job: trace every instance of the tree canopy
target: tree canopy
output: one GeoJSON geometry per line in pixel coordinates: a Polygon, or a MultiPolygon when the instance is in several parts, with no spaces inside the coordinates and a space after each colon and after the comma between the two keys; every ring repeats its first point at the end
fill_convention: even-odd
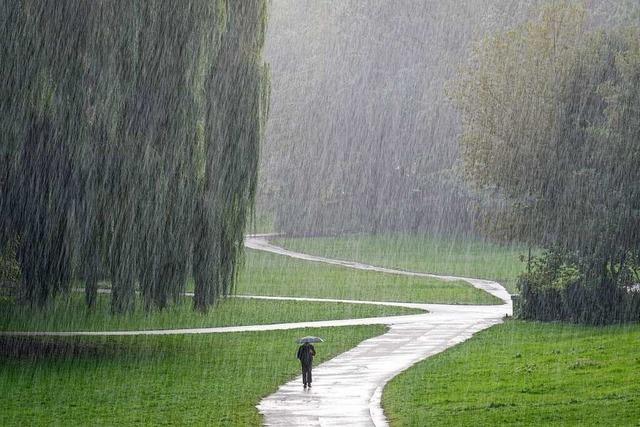
{"type": "MultiPolygon", "coordinates": [[[[279,0],[273,2],[265,53],[273,69],[273,93],[262,156],[259,207],[274,213],[280,230],[302,233],[324,233],[399,230],[414,232],[454,232],[463,234],[475,232],[476,202],[492,199],[472,192],[461,177],[461,156],[458,138],[461,131],[460,116],[445,93],[445,84],[466,60],[475,40],[496,31],[504,32],[535,15],[536,8],[547,0],[480,0],[434,1],[397,0],[384,2],[373,0],[279,0]]],[[[600,0],[585,2],[589,15],[586,24],[589,28],[607,27],[637,20],[630,11],[638,6],[634,0],[600,0]]]]}
{"type": "Polygon", "coordinates": [[[183,291],[191,264],[196,285],[195,308],[205,311],[219,296],[229,294],[241,253],[246,219],[253,203],[256,188],[259,147],[266,111],[268,72],[261,58],[266,19],[266,1],[191,0],[182,2],[117,1],[23,0],[0,5],[2,72],[0,111],[0,242],[20,241],[16,253],[21,273],[23,300],[40,306],[56,293],[68,290],[73,277],[87,280],[87,304],[95,304],[97,280],[110,279],[114,313],[131,309],[138,288],[146,307],[165,307],[183,291]]]}
{"type": "Polygon", "coordinates": [[[575,6],[557,5],[542,9],[540,19],[528,22],[511,31],[486,38],[477,49],[471,65],[462,72],[454,96],[463,115],[464,129],[462,143],[466,175],[480,188],[493,189],[507,200],[509,217],[515,221],[505,223],[515,237],[543,245],[562,244],[566,249],[598,253],[607,258],[615,248],[624,252],[637,247],[640,229],[639,171],[636,166],[640,158],[640,123],[631,119],[640,104],[638,81],[638,28],[609,32],[587,30],[584,10],[575,6]]]}
{"type": "Polygon", "coordinates": [[[580,320],[596,306],[611,305],[596,321],[602,321],[606,313],[617,319],[637,316],[639,308],[621,310],[638,274],[637,256],[640,245],[640,121],[640,27],[634,26],[595,30],[587,24],[585,10],[575,4],[559,2],[542,8],[539,17],[508,31],[484,39],[478,46],[471,61],[453,85],[452,94],[462,114],[464,130],[461,139],[466,176],[477,188],[498,195],[504,203],[492,205],[493,222],[489,230],[495,237],[525,241],[555,251],[535,264],[534,272],[523,278],[527,290],[532,282],[552,290],[555,282],[565,292],[565,315],[580,320]],[[583,288],[589,293],[578,296],[583,288]]]}

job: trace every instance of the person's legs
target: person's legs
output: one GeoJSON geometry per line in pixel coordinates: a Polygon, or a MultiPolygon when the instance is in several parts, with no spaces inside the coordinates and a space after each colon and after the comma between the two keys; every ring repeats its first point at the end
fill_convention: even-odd
{"type": "Polygon", "coordinates": [[[307,370],[305,365],[303,363],[302,365],[302,378],[304,387],[308,386],[307,385],[307,370]]]}
{"type": "Polygon", "coordinates": [[[303,382],[304,386],[310,385],[311,381],[311,374],[310,365],[303,364],[302,368],[303,376],[303,382]]]}

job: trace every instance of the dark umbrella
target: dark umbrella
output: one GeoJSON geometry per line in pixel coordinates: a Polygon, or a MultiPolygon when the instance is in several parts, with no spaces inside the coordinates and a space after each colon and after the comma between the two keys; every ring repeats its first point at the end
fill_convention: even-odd
{"type": "Polygon", "coordinates": [[[307,336],[297,340],[297,341],[299,344],[308,343],[314,343],[323,342],[325,341],[321,338],[313,336],[307,336]]]}

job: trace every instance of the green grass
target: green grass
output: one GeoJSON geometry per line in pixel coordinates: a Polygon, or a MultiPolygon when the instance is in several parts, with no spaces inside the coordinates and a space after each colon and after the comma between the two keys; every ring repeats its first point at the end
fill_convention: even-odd
{"type": "Polygon", "coordinates": [[[438,237],[431,237],[400,234],[390,235],[356,235],[340,237],[300,238],[273,238],[273,242],[289,249],[329,257],[363,262],[375,265],[428,273],[487,279],[498,281],[511,292],[515,292],[516,276],[525,269],[525,264],[520,261],[520,256],[527,254],[527,248],[520,246],[505,246],[481,240],[468,240],[438,237]]]}
{"type": "Polygon", "coordinates": [[[177,305],[162,311],[145,312],[139,303],[131,315],[110,315],[109,296],[99,295],[96,310],[92,312],[86,309],[83,299],[83,294],[75,293],[66,298],[58,298],[43,311],[35,310],[19,306],[8,300],[0,300],[0,330],[27,331],[86,331],[107,330],[192,328],[262,324],[355,318],[424,313],[422,311],[397,307],[339,303],[251,300],[240,298],[230,298],[222,301],[206,314],[201,314],[193,311],[190,297],[186,297],[177,305]]]}
{"type": "Polygon", "coordinates": [[[447,282],[438,279],[411,277],[358,270],[299,260],[258,251],[248,250],[245,266],[240,276],[237,288],[237,294],[280,296],[294,296],[382,301],[464,304],[500,304],[498,299],[461,281],[447,282]]]}
{"type": "MultiPolygon", "coordinates": [[[[0,338],[0,425],[177,425],[258,425],[262,422],[254,406],[265,396],[299,372],[295,356],[295,338],[312,332],[298,330],[253,333],[165,336],[49,338],[20,339],[0,338]]],[[[100,297],[97,313],[86,313],[81,294],[59,300],[41,314],[21,310],[5,301],[0,302],[0,329],[29,330],[101,330],[199,327],[362,317],[410,313],[405,309],[333,303],[281,302],[235,299],[227,299],[205,316],[194,313],[188,300],[168,310],[146,314],[140,308],[130,317],[112,317],[108,311],[108,296],[100,297]]],[[[245,266],[241,272],[236,292],[242,294],[442,303],[497,304],[497,299],[462,282],[445,282],[433,279],[405,277],[311,263],[256,251],[248,251],[245,266]]],[[[313,329],[312,333],[327,339],[319,347],[319,363],[353,347],[362,340],[384,332],[383,326],[313,329]]],[[[327,255],[376,263],[372,259],[358,258],[345,249],[344,256],[327,255]]],[[[357,255],[378,251],[374,248],[360,250],[357,255]]],[[[399,257],[385,249],[386,259],[399,257]]],[[[408,269],[409,266],[378,263],[408,269]]]]}
{"type": "MultiPolygon", "coordinates": [[[[275,391],[280,385],[298,374],[299,364],[295,358],[295,338],[309,334],[308,330],[173,336],[55,338],[22,340],[20,345],[0,336],[0,425],[58,425],[62,426],[99,425],[182,425],[259,426],[262,419],[254,406],[265,396],[275,391]]],[[[326,339],[325,343],[316,345],[318,363],[356,346],[362,340],[383,333],[385,328],[381,326],[316,329],[312,332],[326,339]]],[[[323,378],[315,376],[314,381],[321,384],[323,378]]]]}
{"type": "Polygon", "coordinates": [[[384,390],[383,405],[392,425],[402,426],[449,425],[637,425],[640,418],[640,325],[609,327],[587,327],[571,325],[531,323],[511,321],[480,333],[470,340],[447,351],[424,361],[392,380],[384,390]]]}

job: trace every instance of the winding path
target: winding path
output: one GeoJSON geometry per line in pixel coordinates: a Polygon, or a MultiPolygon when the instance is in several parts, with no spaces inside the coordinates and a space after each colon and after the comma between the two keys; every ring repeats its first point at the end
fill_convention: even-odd
{"type": "Polygon", "coordinates": [[[246,237],[246,247],[303,260],[383,273],[436,278],[444,280],[462,280],[499,298],[505,303],[501,305],[449,305],[305,298],[244,296],[250,298],[387,305],[423,309],[429,313],[413,315],[261,325],[184,329],[124,331],[72,332],[0,332],[0,335],[40,335],[63,336],[94,335],[155,335],[219,333],[380,324],[389,325],[388,333],[364,341],[354,348],[314,368],[315,381],[312,389],[303,390],[300,377],[283,385],[273,394],[263,399],[258,406],[267,426],[332,426],[388,426],[380,404],[383,386],[397,374],[424,359],[440,352],[471,337],[475,333],[501,322],[503,317],[512,313],[510,294],[501,286],[492,281],[405,271],[293,252],[270,244],[267,239],[268,235],[255,235],[246,237]]]}
{"type": "Polygon", "coordinates": [[[499,284],[491,281],[450,276],[442,276],[378,267],[355,262],[332,259],[294,252],[270,244],[264,236],[251,236],[245,242],[246,247],[304,260],[331,264],[351,268],[393,274],[436,278],[444,280],[462,280],[499,298],[505,304],[499,305],[478,305],[403,304],[407,306],[428,310],[428,314],[382,318],[383,323],[390,326],[387,333],[364,341],[354,348],[319,366],[314,369],[315,382],[313,388],[304,391],[299,377],[282,386],[273,394],[263,399],[258,406],[267,426],[289,426],[302,425],[325,426],[384,426],[388,425],[381,406],[381,398],[384,385],[395,376],[421,360],[438,353],[469,338],[475,333],[501,322],[503,317],[512,313],[510,294],[499,284]]]}

